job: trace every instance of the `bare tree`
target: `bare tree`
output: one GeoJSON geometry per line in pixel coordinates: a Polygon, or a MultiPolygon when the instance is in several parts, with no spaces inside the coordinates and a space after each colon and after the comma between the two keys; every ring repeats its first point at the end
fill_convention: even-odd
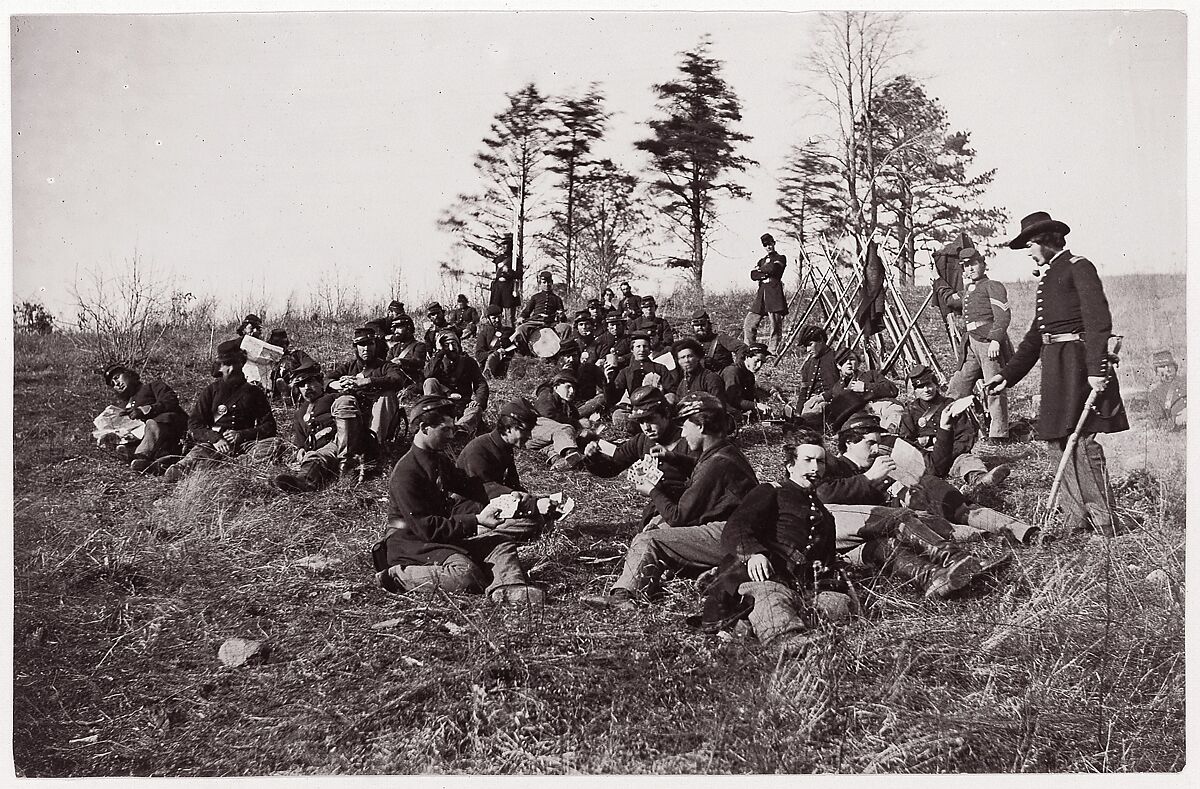
{"type": "MultiPolygon", "coordinates": [[[[177,293],[170,278],[143,262],[137,250],[121,267],[108,270],[98,267],[85,272],[85,283],[72,287],[72,295],[76,303],[78,321],[76,339],[79,346],[89,357],[90,364],[99,367],[118,362],[143,372],[153,353],[160,345],[167,330],[171,326],[172,296],[177,293]]],[[[76,273],[76,282],[80,283],[80,276],[76,273]]]]}
{"type": "Polygon", "coordinates": [[[817,42],[808,59],[808,72],[817,79],[807,86],[809,92],[829,110],[837,125],[837,132],[825,139],[823,147],[841,174],[845,189],[845,226],[853,237],[860,253],[878,225],[878,207],[874,192],[879,165],[876,148],[872,143],[876,132],[874,103],[877,90],[895,71],[901,58],[909,53],[900,42],[903,18],[900,14],[856,11],[822,13],[817,42]]]}

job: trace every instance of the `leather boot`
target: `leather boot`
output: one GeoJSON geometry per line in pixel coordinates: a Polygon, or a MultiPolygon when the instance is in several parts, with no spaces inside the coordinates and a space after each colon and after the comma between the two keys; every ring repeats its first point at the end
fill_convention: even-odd
{"type": "Polygon", "coordinates": [[[314,461],[303,463],[298,474],[280,474],[274,477],[271,482],[273,486],[287,493],[316,491],[324,487],[327,480],[327,475],[324,465],[319,461],[314,461]]]}
{"type": "Polygon", "coordinates": [[[909,517],[897,525],[896,537],[903,546],[943,567],[960,566],[968,567],[976,575],[983,567],[976,558],[944,538],[925,523],[916,517],[909,517]]]}
{"type": "Polygon", "coordinates": [[[935,563],[921,556],[908,547],[896,543],[885,567],[902,578],[914,580],[924,591],[925,598],[934,598],[945,597],[969,585],[983,568],[974,557],[960,552],[960,558],[950,563],[935,563]]]}

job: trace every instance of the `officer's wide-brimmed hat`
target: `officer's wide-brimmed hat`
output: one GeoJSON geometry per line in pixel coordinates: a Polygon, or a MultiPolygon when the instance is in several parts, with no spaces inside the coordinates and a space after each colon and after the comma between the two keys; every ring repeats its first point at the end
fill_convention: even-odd
{"type": "Polygon", "coordinates": [[[914,386],[923,386],[932,383],[936,384],[938,380],[934,371],[927,366],[922,364],[915,367],[908,373],[907,377],[910,383],[914,386]]]}
{"type": "Polygon", "coordinates": [[[410,422],[414,422],[420,417],[430,412],[439,411],[452,414],[454,410],[454,402],[448,398],[440,395],[424,395],[408,408],[408,417],[410,422]]]}
{"type": "Polygon", "coordinates": [[[1021,249],[1025,247],[1031,238],[1046,232],[1056,232],[1065,236],[1070,232],[1069,226],[1062,222],[1055,220],[1046,212],[1035,212],[1021,219],[1021,230],[1017,237],[1010,241],[1008,245],[1010,249],[1021,249]]]}
{"type": "Polygon", "coordinates": [[[127,366],[120,364],[114,364],[107,367],[102,373],[105,383],[111,386],[117,376],[123,373],[127,373],[137,377],[137,373],[127,366]]]}
{"type": "Polygon", "coordinates": [[[1167,366],[1178,367],[1177,363],[1173,356],[1172,352],[1168,349],[1164,349],[1154,353],[1153,358],[1153,367],[1167,366]]]}
{"type": "Polygon", "coordinates": [[[823,413],[825,429],[828,433],[838,433],[851,417],[858,413],[866,406],[868,399],[863,393],[846,390],[842,390],[826,405],[823,413]]]}
{"type": "Polygon", "coordinates": [[[291,382],[297,384],[302,384],[309,380],[322,378],[322,371],[320,366],[314,361],[310,360],[302,363],[291,371],[291,382]]]}
{"type": "Polygon", "coordinates": [[[524,428],[532,428],[537,422],[538,415],[533,407],[526,398],[520,397],[505,404],[498,410],[501,417],[508,417],[516,421],[524,428]]]}
{"type": "Polygon", "coordinates": [[[676,341],[672,346],[672,351],[677,355],[683,350],[687,349],[693,351],[696,355],[704,356],[704,351],[702,346],[696,339],[689,337],[685,337],[676,341]]]}
{"type": "Polygon", "coordinates": [[[217,361],[222,364],[239,365],[244,363],[246,359],[246,355],[241,346],[241,341],[238,339],[232,339],[221,342],[217,347],[216,351],[217,361]]]}
{"type": "Polygon", "coordinates": [[[630,398],[630,418],[634,420],[644,418],[656,412],[669,413],[670,406],[661,390],[653,386],[647,385],[639,387],[632,392],[630,398]]]}

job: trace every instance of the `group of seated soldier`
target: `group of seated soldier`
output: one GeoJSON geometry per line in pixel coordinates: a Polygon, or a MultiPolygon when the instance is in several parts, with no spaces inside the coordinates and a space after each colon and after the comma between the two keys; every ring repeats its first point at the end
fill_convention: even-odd
{"type": "MultiPolygon", "coordinates": [[[[483,589],[497,601],[541,604],[545,593],[530,584],[518,560],[517,545],[536,538],[557,515],[555,501],[522,488],[514,460],[517,449],[543,452],[550,468],[611,478],[628,471],[633,485],[647,500],[619,577],[603,593],[582,598],[590,605],[627,610],[652,600],[666,569],[706,573],[705,600],[697,621],[708,630],[724,630],[745,619],[764,641],[802,630],[817,617],[844,619],[853,607],[843,567],[852,564],[911,581],[932,598],[962,590],[985,570],[961,543],[992,536],[1028,544],[1037,528],[974,501],[947,478],[975,486],[1002,483],[1008,467],[987,468],[973,452],[976,434],[962,402],[944,397],[932,370],[911,371],[912,402],[901,406],[896,384],[875,371],[861,371],[856,353],[826,347],[822,330],[806,326],[799,335],[809,357],[803,365],[779,481],[761,481],[736,442],[737,425],[764,412],[767,400],[784,394],[757,378],[769,350],[715,331],[706,312],[693,314],[693,333],[676,339],[650,299],[629,292],[597,335],[592,309],[577,313],[554,357],[554,372],[529,394],[500,406],[494,428],[484,421],[490,393],[487,370],[504,327],[492,309],[482,322],[460,307],[450,320],[436,302],[429,305],[424,340],[397,301],[386,316],[354,331],[352,357],[327,371],[308,355],[289,349],[282,376],[289,390],[298,392],[291,448],[278,438],[267,392],[244,377],[245,352],[236,338],[217,346],[218,378],[200,392],[190,415],[185,415],[174,392],[162,382],[144,383],[128,368],[112,367],[104,375],[129,414],[146,422],[144,436],[124,453],[134,471],[147,471],[162,454],[177,453],[185,431],[193,446],[172,465],[163,463],[168,481],[244,454],[266,463],[289,459],[292,469],[273,478],[273,485],[286,492],[319,491],[351,467],[363,476],[380,464],[382,446],[406,423],[412,444],[390,472],[387,534],[374,553],[380,586],[392,592],[483,589]],[[897,437],[919,449],[924,468],[905,485],[888,448],[897,437]],[[597,436],[607,418],[621,435],[611,445],[597,436]],[[448,452],[455,434],[471,437],[455,461],[448,452]],[[476,332],[476,356],[462,351],[466,331],[476,332]],[[404,392],[417,400],[405,411],[399,404],[404,392]]],[[[546,290],[528,317],[539,322],[562,310],[546,290]]],[[[520,326],[503,339],[520,349],[520,326]]]]}

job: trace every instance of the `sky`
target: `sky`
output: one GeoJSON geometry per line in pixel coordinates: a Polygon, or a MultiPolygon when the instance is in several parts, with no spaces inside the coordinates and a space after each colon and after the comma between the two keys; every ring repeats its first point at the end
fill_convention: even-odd
{"type": "MultiPolygon", "coordinates": [[[[231,307],[252,294],[278,307],[289,294],[301,304],[334,281],[358,288],[367,302],[385,304],[398,277],[414,303],[446,291],[437,269],[453,242],[435,223],[457,194],[477,187],[471,160],[506,94],[533,80],[544,93],[557,94],[599,83],[614,114],[608,138],[598,151],[637,172],[645,162],[632,146],[656,111],[652,85],[673,78],[681,53],[709,33],[726,78],[743,103],[742,131],[755,137],[741,152],[760,163],[741,178],[753,198],[718,203],[722,224],[714,239],[705,280],[710,289],[749,288],[748,269],[762,252],[757,240],[774,214],[775,178],[789,146],[825,129],[827,122],[803,88],[814,79],[802,68],[819,22],[814,13],[549,12],[365,13],[21,15],[11,20],[13,298],[43,302],[68,321],[74,313],[71,291],[137,255],[166,281],[231,307]]],[[[978,168],[998,171],[985,201],[1009,212],[1004,236],[1015,235],[1021,216],[1042,209],[1071,225],[1070,247],[1094,261],[1101,273],[1183,271],[1186,247],[1186,17],[1177,11],[1013,12],[908,12],[901,71],[915,75],[946,109],[952,128],[970,130],[978,168]]],[[[1024,252],[1001,250],[991,262],[992,277],[1005,280],[1029,277],[1033,265],[1024,252]]],[[[666,294],[674,281],[653,270],[634,289],[666,294]]],[[[661,256],[686,255],[686,249],[663,247],[661,256]]]]}

